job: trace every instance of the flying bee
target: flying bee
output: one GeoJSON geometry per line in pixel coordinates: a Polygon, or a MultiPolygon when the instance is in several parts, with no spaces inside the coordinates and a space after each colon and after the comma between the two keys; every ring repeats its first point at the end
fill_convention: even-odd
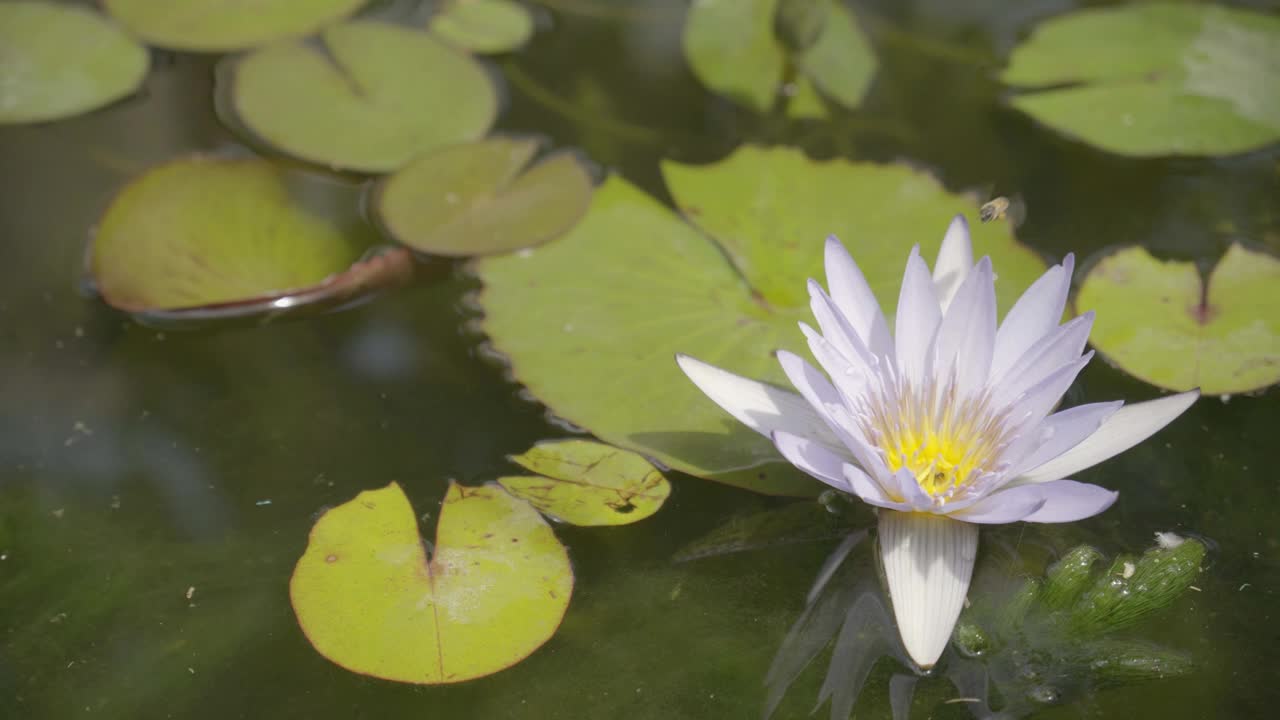
{"type": "Polygon", "coordinates": [[[1008,198],[1001,196],[993,199],[981,206],[979,213],[980,219],[983,223],[1005,218],[1010,206],[1010,202],[1008,198]]]}

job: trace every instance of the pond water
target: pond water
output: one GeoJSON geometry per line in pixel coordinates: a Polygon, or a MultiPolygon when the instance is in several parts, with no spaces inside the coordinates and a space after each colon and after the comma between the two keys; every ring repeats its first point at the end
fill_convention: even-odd
{"type": "MultiPolygon", "coordinates": [[[[288,580],[319,512],[397,480],[429,528],[450,479],[474,485],[513,471],[505,456],[571,433],[520,392],[483,348],[467,298],[478,286],[460,264],[344,312],[280,323],[178,331],[147,328],[84,294],[81,273],[85,241],[115,190],[146,167],[192,151],[219,151],[237,140],[217,122],[212,103],[213,57],[160,54],[142,95],[92,114],[50,124],[0,127],[0,609],[0,718],[757,718],[765,700],[763,677],[835,540],[799,543],[676,563],[676,551],[737,515],[787,503],[672,472],[672,497],[656,516],[622,528],[555,527],[572,560],[577,585],[563,625],[544,647],[507,671],[455,686],[421,687],[378,680],[346,671],[317,654],[299,628],[289,602],[288,580]]],[[[906,162],[934,173],[950,190],[1021,195],[1029,211],[1018,238],[1051,258],[1138,242],[1162,256],[1212,264],[1237,237],[1280,252],[1280,148],[1221,159],[1133,159],[1107,154],[1055,134],[1001,104],[996,73],[1011,48],[1036,21],[1076,6],[1059,0],[1028,3],[868,2],[855,6],[881,62],[864,107],[826,123],[767,122],[704,90],[683,63],[679,42],[684,3],[560,0],[541,4],[543,25],[528,48],[493,63],[509,89],[498,129],[541,132],[665,199],[658,161],[714,162],[743,142],[799,145],[817,156],[906,162]]],[[[1108,554],[1146,549],[1156,531],[1175,530],[1206,538],[1214,546],[1197,585],[1137,636],[1190,654],[1197,666],[1184,678],[1087,691],[1037,717],[1267,717],[1277,702],[1280,497],[1272,460],[1280,410],[1275,391],[1252,397],[1206,398],[1150,441],[1078,477],[1122,492],[1111,511],[1069,527],[1009,526],[992,531],[982,547],[1025,548],[1033,572],[1044,566],[1040,546],[1090,542],[1108,554]]],[[[1068,395],[1071,402],[1156,397],[1158,390],[1095,360],[1068,395]]],[[[969,717],[944,680],[922,680],[913,717],[969,717]]],[[[774,717],[807,717],[822,681],[824,661],[800,676],[774,717]]],[[[874,671],[856,716],[888,717],[888,661],[874,671]]]]}

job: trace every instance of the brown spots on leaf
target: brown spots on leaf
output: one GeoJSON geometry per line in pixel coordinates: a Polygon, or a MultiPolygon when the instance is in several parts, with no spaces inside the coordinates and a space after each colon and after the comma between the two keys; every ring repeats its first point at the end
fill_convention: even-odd
{"type": "Polygon", "coordinates": [[[326,563],[332,564],[339,560],[339,555],[335,553],[330,553],[332,554],[327,555],[325,559],[326,563]]]}

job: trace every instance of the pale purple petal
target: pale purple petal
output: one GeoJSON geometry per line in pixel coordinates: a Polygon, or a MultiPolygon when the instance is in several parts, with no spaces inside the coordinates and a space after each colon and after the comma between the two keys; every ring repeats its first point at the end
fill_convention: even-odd
{"type": "Polygon", "coordinates": [[[990,374],[991,380],[999,380],[1008,369],[1031,348],[1057,327],[1064,311],[1074,264],[1074,257],[1069,253],[1061,265],[1053,266],[1025,291],[1008,313],[996,334],[994,353],[990,374]]]}
{"type": "Polygon", "coordinates": [[[974,265],[968,224],[963,215],[957,214],[951,221],[945,234],[937,257],[932,275],[940,305],[944,312],[948,309],[956,293],[966,278],[967,274],[974,265]]]}
{"type": "Polygon", "coordinates": [[[1041,483],[1060,479],[1108,459],[1140,443],[1171,422],[1189,408],[1199,396],[1198,389],[1154,400],[1125,406],[1113,414],[1091,435],[1082,442],[1055,458],[1021,475],[1016,482],[1041,483]]]}
{"type": "Polygon", "coordinates": [[[844,477],[843,467],[847,460],[821,445],[805,438],[783,431],[778,431],[772,434],[773,442],[784,458],[804,472],[844,492],[850,492],[850,488],[844,477]]]}
{"type": "Polygon", "coordinates": [[[1004,524],[1022,520],[1041,509],[1046,503],[1044,496],[1039,491],[1039,485],[1030,485],[999,490],[961,510],[949,514],[953,519],[980,524],[1004,524]]]}
{"type": "Polygon", "coordinates": [[[1037,488],[1043,491],[1044,506],[1022,519],[1028,522],[1050,523],[1071,522],[1094,516],[1104,511],[1112,505],[1118,497],[1118,493],[1095,485],[1062,479],[1043,483],[1022,486],[1003,492],[1014,492],[1023,488],[1037,488]]]}
{"type": "Polygon", "coordinates": [[[826,376],[800,357],[787,351],[778,351],[776,355],[785,374],[803,397],[811,403],[828,422],[828,426],[840,441],[845,451],[850,452],[857,463],[864,468],[875,471],[884,464],[866,443],[860,429],[852,422],[846,422],[847,412],[842,412],[843,408],[839,393],[826,376]]]}
{"type": "Polygon", "coordinates": [[[1059,402],[1080,372],[1094,355],[1091,351],[1078,360],[1068,363],[1049,373],[1037,384],[1029,388],[1010,406],[1009,413],[1010,421],[1018,425],[1028,425],[1039,422],[1045,418],[1059,402]]]}
{"type": "Polygon", "coordinates": [[[935,343],[934,373],[943,383],[954,377],[961,394],[975,394],[984,388],[988,375],[996,326],[996,304],[991,263],[989,257],[984,257],[968,275],[955,295],[941,322],[935,343]]]}
{"type": "Polygon", "coordinates": [[[825,266],[830,296],[837,307],[870,351],[877,356],[889,356],[892,352],[892,343],[885,318],[874,295],[861,272],[845,248],[835,236],[829,236],[826,241],[825,252],[825,266]]]}
{"type": "Polygon", "coordinates": [[[902,498],[909,506],[918,511],[931,511],[934,506],[934,499],[921,489],[914,475],[905,468],[901,468],[891,477],[896,484],[896,494],[902,498]]]}
{"type": "Polygon", "coordinates": [[[941,310],[929,271],[916,246],[909,256],[898,302],[894,331],[897,366],[905,379],[919,389],[931,370],[929,360],[934,340],[941,317],[941,310]]]}
{"type": "Polygon", "coordinates": [[[1024,452],[1028,453],[1012,466],[1011,474],[1018,476],[1055,458],[1075,446],[1094,433],[1106,419],[1116,412],[1123,404],[1122,400],[1076,406],[1050,415],[1034,430],[1028,433],[1031,444],[1010,451],[1005,456],[1013,458],[1024,452]]]}
{"type": "Polygon", "coordinates": [[[994,386],[993,402],[999,405],[1006,403],[1042,380],[1050,373],[1082,356],[1094,318],[1093,312],[1089,311],[1071,320],[1052,332],[1048,336],[1024,353],[994,386]]]}
{"type": "Polygon", "coordinates": [[[778,430],[783,430],[814,439],[835,449],[843,445],[829,428],[826,419],[801,396],[771,385],[743,377],[708,364],[686,355],[678,354],[676,359],[679,366],[701,391],[732,416],[755,431],[767,436],[778,430]]]}
{"type": "Polygon", "coordinates": [[[844,469],[844,476],[846,481],[854,494],[867,503],[882,508],[906,511],[910,511],[911,507],[906,503],[894,499],[884,492],[882,488],[864,472],[853,464],[845,464],[844,469]]]}
{"type": "Polygon", "coordinates": [[[824,338],[829,342],[855,366],[871,367],[876,362],[856,331],[835,305],[833,301],[816,281],[810,280],[808,288],[810,295],[810,306],[824,338]]]}

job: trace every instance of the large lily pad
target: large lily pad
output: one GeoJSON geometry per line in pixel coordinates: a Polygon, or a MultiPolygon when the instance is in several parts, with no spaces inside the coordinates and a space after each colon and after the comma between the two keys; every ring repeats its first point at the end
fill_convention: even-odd
{"type": "Polygon", "coordinates": [[[0,2],[0,124],[50,121],[87,112],[129,95],[139,87],[146,75],[149,63],[147,51],[100,15],[86,8],[42,2],[0,2]]]}
{"type": "Polygon", "coordinates": [[[558,520],[581,526],[619,525],[634,523],[657,512],[670,494],[670,485],[660,472],[641,455],[589,440],[566,440],[540,444],[511,459],[540,477],[516,476],[499,478],[498,482],[508,491],[558,520]]]}
{"type": "Polygon", "coordinates": [[[222,52],[248,48],[274,40],[310,34],[327,24],[349,16],[368,0],[255,0],[251,2],[228,2],[224,0],[103,0],[106,9],[133,33],[151,44],[171,49],[204,52],[222,52]]]}
{"type": "Polygon", "coordinates": [[[525,6],[513,0],[445,0],[437,12],[431,17],[429,27],[432,32],[462,48],[481,53],[500,53],[512,51],[524,46],[534,33],[534,21],[531,13],[525,6]]]}
{"type": "MultiPolygon", "coordinates": [[[[822,240],[832,232],[844,238],[887,312],[893,311],[906,256],[915,242],[932,258],[952,215],[976,209],[967,199],[946,192],[929,176],[904,167],[839,161],[815,162],[792,150],[745,148],[716,165],[697,167],[667,164],[664,169],[674,195],[696,228],[621,178],[613,177],[598,189],[587,216],[564,237],[523,254],[481,259],[483,327],[496,349],[508,357],[515,377],[556,414],[590,430],[604,441],[641,452],[675,469],[771,494],[815,495],[823,486],[785,464],[768,441],[730,418],[698,391],[676,367],[673,356],[681,351],[747,376],[787,385],[772,355],[777,348],[806,352],[796,321],[808,318],[805,279],[822,277],[822,240]]],[[[997,294],[1004,308],[1044,269],[1039,258],[1015,242],[1008,223],[974,226],[975,248],[992,255],[998,270],[997,294]]]]}
{"type": "Polygon", "coordinates": [[[453,256],[501,253],[542,243],[566,231],[588,210],[593,187],[591,174],[576,153],[557,152],[529,166],[541,143],[531,139],[493,138],[455,146],[424,155],[377,184],[370,206],[381,226],[399,241],[425,253],[453,256]]]}
{"type": "Polygon", "coordinates": [[[1014,52],[1002,80],[1021,88],[1044,88],[1013,97],[1012,105],[1053,128],[1108,151],[1133,156],[1229,154],[1252,150],[1280,139],[1280,17],[1210,5],[1144,3],[1120,7],[1083,10],[1045,22],[1014,52]]]}
{"type": "Polygon", "coordinates": [[[364,492],[351,501],[327,511],[314,525],[306,551],[298,562],[290,582],[290,595],[299,624],[317,652],[350,671],[391,680],[422,684],[452,683],[492,674],[525,659],[555,633],[568,606],[574,581],[566,550],[536,510],[493,485],[468,489],[452,483],[441,507],[433,553],[427,556],[414,511],[397,483],[383,488],[364,492]]]}
{"type": "MultiPolygon", "coordinates": [[[[850,10],[841,2],[834,0],[700,0],[691,6],[682,38],[685,56],[694,73],[708,88],[732,98],[757,111],[767,113],[774,105],[789,62],[793,62],[801,73],[799,80],[806,80],[832,100],[848,108],[857,107],[865,95],[878,62],[850,10]],[[788,42],[779,37],[778,30],[783,32],[788,42]]],[[[810,87],[805,87],[806,106],[792,115],[809,117],[816,113],[810,87]]]]}
{"type": "Polygon", "coordinates": [[[1156,260],[1142,247],[1127,248],[1100,260],[1084,279],[1075,302],[1080,311],[1097,310],[1098,316],[1091,338],[1093,345],[1119,368],[1159,387],[1181,391],[1197,387],[1207,394],[1225,394],[1245,392],[1280,383],[1280,259],[1233,244],[1204,283],[1194,263],[1156,260]]]}
{"type": "Polygon", "coordinates": [[[158,166],[126,185],[113,200],[91,242],[88,265],[100,294],[114,307],[135,313],[178,316],[191,313],[207,316],[278,312],[300,305],[338,297],[342,301],[405,270],[407,258],[376,256],[358,262],[376,240],[376,232],[355,218],[357,189],[285,169],[261,158],[192,157],[158,166]],[[345,198],[351,218],[339,211],[345,198]]]}
{"type": "Polygon", "coordinates": [[[498,106],[497,90],[491,77],[474,59],[428,33],[375,21],[355,21],[327,28],[321,35],[323,48],[300,41],[275,44],[228,61],[219,74],[219,102],[224,114],[264,143],[311,162],[337,168],[373,172],[393,171],[421,152],[483,136],[494,121],[498,106]]]}

